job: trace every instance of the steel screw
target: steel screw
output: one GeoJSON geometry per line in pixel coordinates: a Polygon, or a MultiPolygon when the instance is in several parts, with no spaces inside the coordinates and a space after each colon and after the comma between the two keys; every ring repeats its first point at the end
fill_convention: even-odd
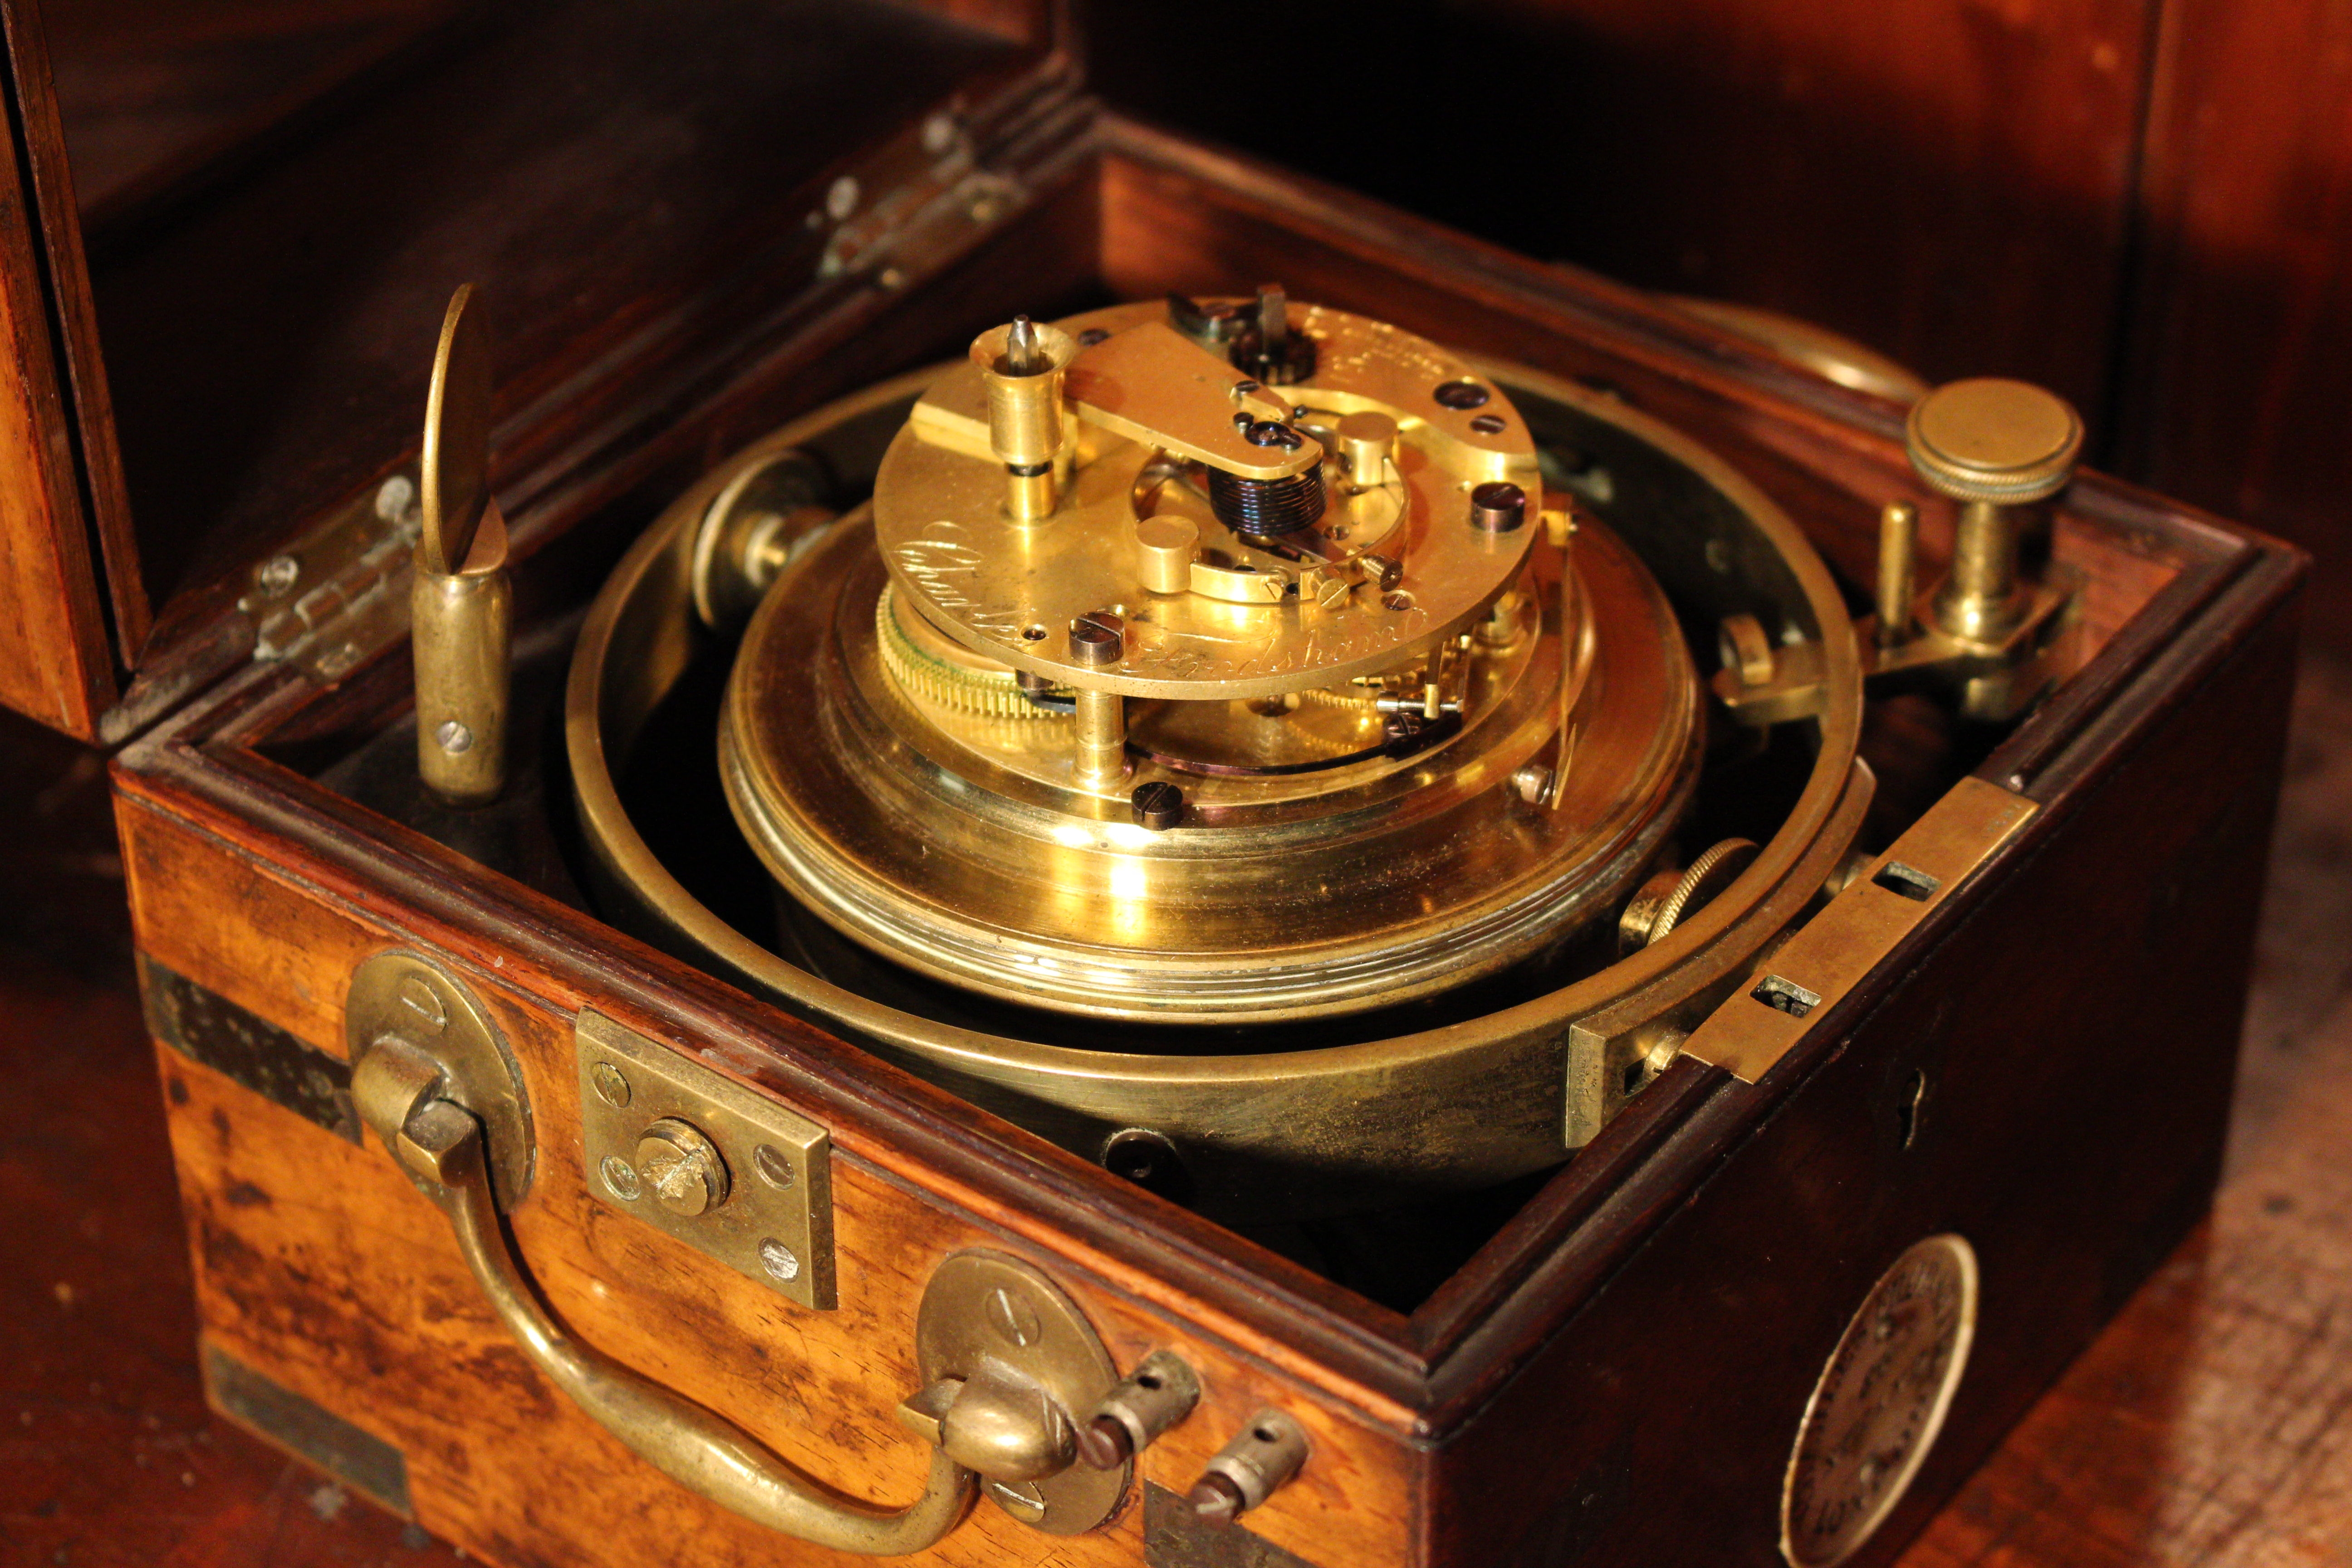
{"type": "Polygon", "coordinates": [[[1155,780],[1138,785],[1130,795],[1131,813],[1138,825],[1153,831],[1164,831],[1178,826],[1183,818],[1184,796],[1180,787],[1165,780],[1155,780]]]}
{"type": "Polygon", "coordinates": [[[772,1237],[763,1239],[758,1245],[757,1251],[764,1270],[779,1281],[789,1282],[797,1278],[801,1266],[798,1256],[782,1241],[772,1237]]]}
{"type": "Polygon", "coordinates": [[[633,1090],[625,1075],[610,1062],[599,1062],[592,1068],[591,1080],[599,1097],[616,1109],[626,1108],[633,1097],[633,1090]]]}
{"type": "Polygon", "coordinates": [[[608,1155],[600,1163],[600,1173],[607,1187],[614,1195],[625,1201],[634,1201],[641,1195],[642,1188],[637,1173],[626,1161],[616,1155],[608,1155]]]}
{"type": "Polygon", "coordinates": [[[444,751],[454,755],[470,750],[474,738],[468,727],[455,720],[443,721],[435,732],[436,742],[444,751]]]}
{"type": "Polygon", "coordinates": [[[773,1147],[763,1143],[755,1147],[752,1162],[755,1171],[766,1184],[780,1190],[791,1188],[795,1179],[793,1167],[786,1157],[773,1147]]]}
{"type": "Polygon", "coordinates": [[[394,474],[382,482],[374,499],[374,510],[379,520],[387,523],[397,523],[404,520],[416,503],[416,488],[415,482],[405,474],[394,474]]]}
{"type": "Polygon", "coordinates": [[[1511,776],[1512,786],[1523,801],[1530,805],[1540,805],[1549,799],[1554,780],[1553,769],[1539,763],[1530,763],[1516,770],[1511,776]]]}
{"type": "Polygon", "coordinates": [[[274,557],[263,563],[257,574],[257,584],[264,593],[274,596],[282,595],[291,589],[299,579],[299,562],[291,554],[282,554],[274,557]]]}
{"type": "Polygon", "coordinates": [[[1477,529],[1489,533],[1506,533],[1517,530],[1526,521],[1528,500],[1525,490],[1518,485],[1507,481],[1490,481],[1477,486],[1470,492],[1469,521],[1477,529]]]}
{"type": "Polygon", "coordinates": [[[1114,612],[1097,610],[1078,617],[1071,623],[1068,635],[1071,655],[1075,662],[1098,668],[1118,663],[1124,656],[1124,621],[1114,612]]]}
{"type": "Polygon", "coordinates": [[[1486,387],[1474,382],[1457,380],[1440,384],[1433,394],[1434,400],[1444,407],[1457,410],[1467,410],[1481,407],[1490,400],[1490,394],[1486,387]]]}

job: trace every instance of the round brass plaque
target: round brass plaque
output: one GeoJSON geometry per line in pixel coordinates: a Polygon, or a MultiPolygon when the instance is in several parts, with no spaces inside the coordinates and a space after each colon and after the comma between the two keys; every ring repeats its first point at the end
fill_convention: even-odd
{"type": "Polygon", "coordinates": [[[1973,1248],[1958,1234],[1927,1237],[1908,1248],[1879,1279],[1847,1328],[1819,1379],[1801,1422],[1783,1486],[1781,1551],[1794,1568],[1831,1568],[1857,1552],[1895,1508],[1937,1435],[1969,1357],[1977,1315],[1979,1275],[1973,1248]]]}

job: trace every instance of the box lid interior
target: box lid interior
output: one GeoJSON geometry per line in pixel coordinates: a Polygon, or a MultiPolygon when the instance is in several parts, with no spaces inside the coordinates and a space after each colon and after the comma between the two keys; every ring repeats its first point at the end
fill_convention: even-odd
{"type": "Polygon", "coordinates": [[[45,315],[54,384],[46,445],[59,450],[49,531],[59,567],[16,600],[84,650],[79,671],[0,669],[0,698],[89,738],[119,739],[252,654],[252,626],[236,609],[255,566],[415,453],[439,315],[457,285],[476,282],[490,305],[498,342],[500,449],[527,445],[606,384],[706,353],[751,300],[771,309],[820,286],[828,240],[877,195],[841,180],[897,145],[968,160],[974,140],[1067,77],[1064,12],[1055,0],[4,0],[37,277],[0,279],[45,315]]]}

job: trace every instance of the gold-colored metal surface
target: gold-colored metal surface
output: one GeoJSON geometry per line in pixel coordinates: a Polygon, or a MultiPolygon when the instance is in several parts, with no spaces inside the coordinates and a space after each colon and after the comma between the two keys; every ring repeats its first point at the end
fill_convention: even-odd
{"type": "Polygon", "coordinates": [[[2069,482],[2085,435],[2080,416],[2063,399],[2032,384],[2000,378],[1976,378],[1942,385],[1914,405],[1906,419],[1906,448],[1915,469],[1940,493],[1958,500],[2022,504],[2053,497],[2069,482]]]}
{"type": "Polygon", "coordinates": [[[731,1421],[635,1372],[572,1336],[543,1305],[510,1247],[493,1197],[493,1174],[483,1121],[433,1047],[406,1035],[375,1037],[353,1059],[352,1096],[359,1113],[407,1177],[445,1212],[470,1272],[494,1312],[540,1374],[639,1457],[694,1492],[766,1528],[839,1552],[889,1557],[919,1551],[939,1541],[964,1517],[977,1484],[974,1472],[935,1447],[924,1492],[907,1508],[890,1512],[842,1500],[804,1477],[731,1421]]]}
{"type": "Polygon", "coordinates": [[[422,522],[417,558],[420,568],[445,576],[460,572],[468,556],[476,531],[489,503],[488,455],[493,403],[492,363],[487,314],[470,283],[457,289],[445,313],[430,382],[420,465],[422,522]]]}
{"type": "Polygon", "coordinates": [[[1937,1436],[1968,1363],[1979,1311],[1979,1271],[1973,1247],[1958,1233],[1927,1237],[1906,1250],[1877,1281],[1852,1320],[1825,1366],[1804,1411],[1784,1479],[1780,1549],[1790,1568],[1835,1568],[1864,1546],[1899,1503],[1937,1436]]]}
{"type": "Polygon", "coordinates": [[[481,805],[497,798],[506,784],[513,615],[512,591],[504,566],[507,531],[494,505],[475,534],[466,570],[445,575],[418,565],[412,581],[411,601],[419,771],[426,784],[447,802],[461,806],[481,805]]]}
{"type": "Polygon", "coordinates": [[[457,289],[445,319],[429,389],[421,467],[421,519],[411,596],[418,766],[425,784],[454,805],[481,805],[496,798],[505,785],[513,602],[506,575],[507,531],[488,489],[491,381],[488,327],[471,285],[457,289]]]}
{"type": "Polygon", "coordinates": [[[593,1197],[686,1243],[804,1307],[828,1311],[837,1305],[828,1132],[823,1126],[590,1009],[583,1009],[574,1025],[583,1167],[593,1197]]]}
{"type": "Polygon", "coordinates": [[[1818,1019],[1890,952],[1914,927],[2017,834],[2038,808],[2034,801],[1984,780],[1966,777],[1895,842],[1866,876],[1856,878],[1770,958],[1769,969],[1726,1000],[1683,1044],[1682,1052],[1753,1083],[1799,1043],[1818,1019]]]}
{"type": "Polygon", "coordinates": [[[1918,511],[1915,504],[1907,501],[1890,502],[1882,510],[1876,583],[1874,640],[1881,648],[1906,642],[1912,633],[1918,511]]]}
{"type": "Polygon", "coordinates": [[[1747,839],[1730,837],[1707,847],[1685,869],[1662,871],[1648,881],[1626,906],[1619,922],[1620,950],[1630,952],[1667,936],[1685,915],[1704,908],[1706,902],[1732,882],[1758,853],[1759,846],[1747,839]]]}
{"type": "Polygon", "coordinates": [[[988,1479],[983,1492],[1013,1516],[1049,1534],[1074,1535],[1091,1530],[1109,1516],[1129,1481],[1132,1466],[1123,1462],[1103,1470],[1076,1462],[1076,1424],[1119,1380],[1109,1352],[1079,1308],[1038,1268],[1002,1253],[971,1249],[942,1259],[925,1292],[916,1328],[918,1364],[926,1385],[958,1384],[938,1419],[942,1451],[959,1455],[988,1479]]]}
{"type": "MultiPolygon", "coordinates": [[[[2024,542],[2050,528],[2043,504],[2068,483],[2084,438],[2081,420],[2063,399],[2025,383],[1983,378],[1939,387],[1914,405],[1906,429],[1906,449],[1918,474],[1957,505],[1953,558],[1943,582],[1923,595],[1915,588],[1917,510],[1907,500],[1889,502],[1882,513],[1874,615],[1864,621],[1864,679],[1873,692],[1936,684],[1955,691],[1966,718],[2004,722],[2024,711],[2064,671],[2077,597],[2066,573],[2045,565],[2037,582],[2021,574],[2024,542]]],[[[1757,725],[1779,724],[1809,712],[1827,673],[1820,650],[1803,642],[1774,648],[1735,616],[1724,622],[1725,655],[1713,689],[1736,718],[1757,725]]]]}
{"type": "Polygon", "coordinates": [[[512,1210],[530,1191],[537,1161],[532,1120],[520,1073],[500,1035],[475,994],[445,967],[416,953],[394,951],[373,954],[355,968],[344,1001],[344,1030],[347,1058],[355,1063],[380,1040],[404,1039],[429,1049],[445,1080],[445,1091],[463,1100],[486,1130],[499,1208],[512,1210]]]}
{"type": "MultiPolygon", "coordinates": [[[[1551,739],[1560,638],[1535,630],[1484,658],[1464,690],[1471,722],[1447,744],[1394,758],[1380,751],[1389,721],[1375,705],[1309,706],[1263,715],[1242,702],[1171,704],[1129,723],[1154,752],[1284,766],[1370,750],[1368,759],[1321,771],[1242,777],[1181,772],[1144,757],[1107,784],[1073,756],[1064,729],[947,709],[923,714],[884,687],[870,634],[880,569],[859,532],[847,529],[821,546],[752,621],[730,687],[720,750],[731,805],[762,859],[807,906],[847,935],[910,967],[971,988],[1057,1011],[1169,1022],[1273,1021],[1339,1014],[1425,994],[1503,968],[1604,910],[1663,835],[1690,776],[1695,681],[1674,637],[1672,612],[1622,546],[1595,530],[1583,542],[1600,665],[1611,673],[1578,711],[1581,761],[1558,808],[1545,815],[1495,810],[1496,788],[1551,739]],[[1180,784],[1201,825],[1176,834],[1146,833],[1126,818],[1125,787],[1158,778],[1180,784]]],[[[1119,698],[1080,691],[1080,756],[1118,756],[1084,735],[1087,705],[1119,698]]]]}
{"type": "Polygon", "coordinates": [[[1051,519],[1032,523],[1005,516],[994,456],[976,457],[972,433],[987,427],[980,367],[958,366],[929,387],[876,476],[874,515],[877,544],[899,590],[924,617],[966,646],[1032,676],[1139,697],[1193,700],[1274,696],[1369,675],[1466,629],[1521,569],[1538,530],[1487,533],[1468,521],[1465,498],[1475,484],[1506,479],[1539,489],[1532,441],[1499,396],[1475,414],[1439,405],[1433,388],[1473,374],[1468,364],[1391,327],[1338,312],[1294,306],[1295,324],[1328,339],[1318,379],[1286,390],[1274,410],[1307,409],[1307,426],[1370,409],[1400,421],[1396,484],[1340,495],[1344,474],[1325,484],[1337,500],[1308,552],[1348,568],[1409,515],[1408,585],[1307,604],[1293,591],[1301,563],[1251,543],[1146,469],[1158,459],[1189,460],[1250,479],[1280,479],[1321,462],[1327,454],[1314,438],[1297,447],[1255,446],[1235,429],[1235,413],[1260,414],[1270,396],[1226,365],[1150,317],[1156,307],[1121,307],[1069,319],[1065,330],[1111,333],[1076,356],[1068,373],[1073,410],[1096,430],[1051,519]],[[1213,578],[1223,592],[1193,592],[1155,595],[1143,582],[1134,550],[1139,489],[1155,510],[1164,501],[1201,526],[1202,559],[1250,581],[1213,578]],[[1130,623],[1125,656],[1114,669],[1088,669],[1073,659],[1063,629],[1078,616],[1115,605],[1130,623]]]}
{"type": "MultiPolygon", "coordinates": [[[[1073,404],[1056,514],[1018,527],[1004,520],[979,382],[943,402],[969,365],[903,378],[780,430],[680,499],[617,569],[583,627],[566,705],[572,781],[604,892],[616,914],[1092,1159],[1111,1132],[1144,1129],[1183,1163],[1201,1209],[1226,1215],[1328,1213],[1392,1193],[1480,1185],[1553,1163],[1591,1136],[1642,1080],[1632,1068],[1748,981],[1756,955],[1808,912],[1860,828],[1872,782],[1856,762],[1862,665],[1838,588],[1789,520],[1739,475],[1681,436],[1612,399],[1531,372],[1379,352],[1365,363],[1400,371],[1381,410],[1416,399],[1372,496],[1397,495],[1389,538],[1339,569],[1260,552],[1297,592],[1265,608],[1143,583],[1136,526],[1163,500],[1202,532],[1203,563],[1250,558],[1181,472],[1073,404]],[[891,498],[969,472],[971,527],[990,546],[929,575],[876,546],[855,509],[782,573],[747,630],[723,713],[726,781],[744,827],[793,896],[775,936],[723,921],[635,824],[614,774],[698,655],[685,587],[695,520],[737,473],[799,448],[839,473],[877,475],[875,532],[891,498]],[[1814,672],[1794,730],[1803,766],[1754,863],[1659,941],[1613,963],[1536,946],[1479,987],[1461,912],[1517,884],[1563,934],[1610,918],[1663,850],[1700,760],[1660,695],[1694,678],[1659,579],[1699,625],[1756,614],[1783,654],[1806,649],[1814,672]],[[1101,612],[1140,639],[1172,598],[1199,624],[1258,616],[1311,627],[1318,609],[1381,626],[1370,606],[1440,568],[1461,571],[1465,613],[1444,636],[1367,639],[1360,669],[1190,667],[1153,678],[1078,664],[1063,627],[1101,612]],[[1001,579],[1043,655],[1000,641],[979,597],[940,585],[1036,542],[1029,563],[1098,573],[1055,599],[1025,572],[1001,579]],[[1135,772],[1108,788],[1076,777],[1070,692],[1092,687],[1123,696],[1135,772]],[[1466,480],[1489,461],[1527,478],[1526,524],[1470,553],[1466,480]],[[1592,516],[1563,575],[1568,509],[1531,472],[1536,442],[1580,453],[1592,516]],[[1245,1029],[1137,1011],[1137,997],[1185,994],[1263,1009],[1245,1029]],[[1460,721],[1409,756],[1350,756],[1373,725],[1460,721]],[[891,634],[987,690],[986,702],[939,700],[943,683],[883,650],[891,634]],[[1182,812],[1143,828],[1127,795],[1145,784],[1180,786],[1182,812]],[[995,994],[974,979],[1042,930],[1053,943],[995,994]],[[1423,1002],[1368,1015],[1348,1009],[1411,993],[1389,981],[1428,975],[1423,1002]],[[907,932],[955,946],[933,970],[910,961],[907,932]],[[1429,546],[1438,526],[1460,523],[1454,565],[1429,546]],[[1246,876],[1273,879],[1270,904],[1230,892],[1246,876]],[[1239,766],[1240,773],[1168,771],[1160,757],[1239,766]],[[1102,1030],[1087,1011],[1150,1024],[1102,1030]],[[1428,857],[1460,854],[1466,881],[1428,857]],[[1018,699],[1043,717],[987,710],[1018,699]]],[[[1327,517],[1339,517],[1356,479],[1335,426],[1350,412],[1308,376],[1281,390],[1326,453],[1327,517]]],[[[1153,306],[1065,321],[1074,337],[1154,319],[1153,306]]],[[[1289,322],[1321,332],[1326,365],[1347,321],[1289,305],[1289,322]]]]}

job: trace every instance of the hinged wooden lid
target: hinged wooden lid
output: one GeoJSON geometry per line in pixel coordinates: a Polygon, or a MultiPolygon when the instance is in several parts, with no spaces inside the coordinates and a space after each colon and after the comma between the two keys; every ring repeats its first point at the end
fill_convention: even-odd
{"type": "Polygon", "coordinates": [[[581,474],[632,437],[614,410],[708,382],[730,342],[764,321],[769,352],[808,296],[890,264],[908,226],[989,179],[990,147],[1073,86],[1064,0],[340,0],[291,8],[244,0],[0,0],[8,48],[7,112],[18,156],[0,172],[0,320],[17,374],[0,388],[0,701],[79,737],[119,741],[245,660],[285,652],[296,600],[337,604],[350,585],[311,575],[373,572],[398,526],[394,506],[377,538],[369,497],[416,449],[435,329],[456,285],[480,284],[499,326],[500,463],[581,474]],[[280,552],[325,526],[310,567],[280,552]],[[255,595],[265,562],[292,593],[255,595]]]}

